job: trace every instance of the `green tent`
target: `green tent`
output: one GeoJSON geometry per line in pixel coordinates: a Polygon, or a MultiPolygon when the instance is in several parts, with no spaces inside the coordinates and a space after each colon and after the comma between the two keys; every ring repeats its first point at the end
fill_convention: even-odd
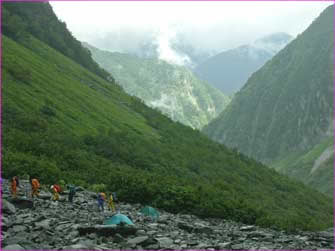
{"type": "Polygon", "coordinates": [[[159,217],[159,213],[155,208],[148,206],[144,206],[146,207],[143,207],[140,211],[142,214],[150,217],[153,219],[157,220],[159,217]]]}
{"type": "Polygon", "coordinates": [[[134,224],[126,215],[120,214],[116,214],[111,217],[106,219],[104,222],[105,225],[110,225],[114,224],[117,225],[123,223],[130,225],[134,225],[134,224]]]}

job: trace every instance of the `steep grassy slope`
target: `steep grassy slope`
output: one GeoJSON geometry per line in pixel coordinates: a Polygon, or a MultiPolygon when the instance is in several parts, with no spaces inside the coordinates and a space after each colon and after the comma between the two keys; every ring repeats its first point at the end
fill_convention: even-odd
{"type": "Polygon", "coordinates": [[[219,114],[229,102],[231,100],[220,91],[212,87],[207,83],[196,78],[191,71],[183,67],[175,65],[156,59],[141,59],[135,56],[119,53],[114,53],[100,50],[85,43],[86,47],[90,49],[93,58],[106,70],[111,73],[128,94],[134,95],[142,99],[148,106],[155,107],[174,120],[189,126],[200,129],[219,114]]]}
{"type": "MultiPolygon", "coordinates": [[[[235,96],[233,100],[224,112],[204,130],[210,137],[227,145],[236,148],[240,151],[256,159],[269,163],[286,158],[290,153],[296,156],[303,155],[314,147],[330,137],[333,133],[334,51],[333,6],[326,9],[311,25],[307,30],[300,35],[263,67],[252,75],[244,87],[235,96]]],[[[303,181],[308,179],[304,176],[299,176],[303,181]]]]}
{"type": "Polygon", "coordinates": [[[262,165],[209,140],[198,132],[174,122],[142,104],[138,99],[128,96],[117,86],[106,82],[32,37],[30,49],[25,48],[3,35],[3,78],[2,93],[3,99],[2,114],[3,126],[2,171],[4,177],[27,173],[39,177],[42,183],[56,182],[60,179],[84,185],[104,183],[108,185],[108,190],[117,190],[121,199],[134,202],[149,203],[173,211],[187,211],[201,215],[223,217],[261,225],[276,226],[288,229],[300,228],[315,229],[331,226],[332,205],[318,193],[279,175],[274,171],[262,165]]]}
{"type": "Polygon", "coordinates": [[[315,146],[310,150],[302,154],[291,154],[284,158],[272,164],[271,166],[283,173],[289,176],[298,179],[302,179],[303,177],[305,183],[310,186],[318,188],[321,192],[325,193],[331,197],[333,197],[334,189],[333,190],[334,168],[334,147],[333,138],[330,138],[315,146]]]}
{"type": "Polygon", "coordinates": [[[112,82],[114,81],[110,74],[99,67],[97,63],[93,61],[88,50],[82,47],[80,42],[72,36],[72,34],[66,29],[66,24],[58,19],[48,2],[37,3],[31,2],[29,4],[22,2],[2,2],[2,21],[1,19],[2,32],[6,35],[22,44],[29,45],[29,34],[33,34],[37,38],[47,43],[52,47],[75,61],[101,77],[112,82]]]}

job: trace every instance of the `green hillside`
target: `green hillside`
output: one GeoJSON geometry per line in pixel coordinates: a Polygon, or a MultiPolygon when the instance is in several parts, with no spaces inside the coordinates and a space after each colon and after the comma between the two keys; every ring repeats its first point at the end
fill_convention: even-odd
{"type": "Polygon", "coordinates": [[[207,83],[196,78],[194,74],[185,67],[170,64],[164,61],[156,59],[143,59],[127,54],[100,50],[86,43],[83,44],[91,51],[93,59],[102,67],[107,71],[111,73],[128,94],[133,95],[140,98],[149,106],[156,108],[175,121],[178,121],[193,128],[199,129],[206,125],[214,118],[219,115],[229,102],[230,98],[217,89],[212,87],[207,83]]]}
{"type": "Polygon", "coordinates": [[[114,81],[111,75],[107,72],[99,67],[97,63],[92,59],[89,51],[81,46],[81,43],[73,37],[71,33],[68,31],[64,22],[59,21],[48,2],[38,3],[30,2],[28,6],[25,2],[2,2],[2,18],[1,22],[2,28],[2,33],[17,41],[22,44],[29,45],[29,34],[33,35],[40,40],[46,43],[51,47],[57,50],[86,68],[105,79],[112,82],[114,81]]]}
{"type": "Polygon", "coordinates": [[[50,184],[61,179],[78,185],[89,186],[96,184],[106,184],[108,191],[117,191],[121,200],[148,204],[174,212],[186,212],[208,217],[217,217],[289,230],[298,229],[324,229],[332,226],[333,207],[328,198],[298,182],[292,181],[261,164],[220,144],[213,142],[199,132],[173,121],[145,105],[137,98],[129,96],[118,86],[102,79],[36,38],[29,36],[29,43],[24,46],[3,35],[2,38],[2,177],[8,178],[14,175],[29,174],[33,177],[38,177],[42,184],[50,184]]]}
{"type": "Polygon", "coordinates": [[[300,153],[293,153],[289,154],[286,158],[281,159],[280,161],[274,162],[271,166],[283,173],[291,177],[302,180],[309,186],[318,188],[321,192],[326,193],[329,197],[333,197],[334,189],[333,185],[334,173],[334,143],[333,138],[330,138],[315,146],[310,150],[302,154],[300,153]]]}
{"type": "MultiPolygon", "coordinates": [[[[229,146],[236,148],[243,153],[266,163],[278,162],[293,153],[299,156],[304,154],[333,135],[334,51],[333,6],[326,9],[310,26],[307,30],[300,35],[268,62],[258,71],[251,76],[243,88],[235,95],[233,100],[222,114],[205,128],[204,132],[212,138],[229,146]]],[[[300,176],[301,180],[306,181],[306,176],[300,176]]],[[[313,177],[318,180],[318,175],[313,177]]],[[[289,173],[295,173],[292,169],[289,173]]],[[[330,172],[328,177],[332,177],[330,172]]],[[[314,184],[319,183],[315,180],[314,184]]]]}

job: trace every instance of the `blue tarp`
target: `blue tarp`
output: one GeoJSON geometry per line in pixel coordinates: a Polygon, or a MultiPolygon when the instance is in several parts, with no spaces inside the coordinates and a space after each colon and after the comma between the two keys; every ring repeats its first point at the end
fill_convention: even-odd
{"type": "Polygon", "coordinates": [[[105,225],[110,225],[114,224],[116,225],[121,223],[122,222],[129,225],[134,225],[134,224],[126,215],[120,214],[116,214],[111,217],[106,219],[104,222],[105,225]]]}

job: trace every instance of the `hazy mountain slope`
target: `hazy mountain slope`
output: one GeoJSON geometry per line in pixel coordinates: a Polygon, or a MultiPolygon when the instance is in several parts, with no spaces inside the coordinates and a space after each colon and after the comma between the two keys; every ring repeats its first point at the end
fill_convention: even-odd
{"type": "Polygon", "coordinates": [[[246,82],[251,75],[253,73],[265,64],[264,63],[270,59],[292,39],[292,37],[285,33],[276,33],[258,40],[249,45],[244,45],[237,48],[225,51],[210,58],[196,67],[194,71],[198,77],[207,81],[215,87],[227,94],[231,94],[239,90],[246,82]]]}
{"type": "MultiPolygon", "coordinates": [[[[312,23],[310,27],[275,56],[250,78],[244,87],[237,94],[224,112],[204,130],[210,137],[224,143],[231,147],[235,147],[240,151],[259,160],[269,163],[275,160],[286,158],[288,154],[303,154],[330,137],[333,133],[333,94],[334,70],[333,7],[329,7],[312,23]]],[[[299,176],[302,180],[306,181],[306,176],[299,176]]]]}
{"type": "Polygon", "coordinates": [[[225,107],[229,103],[230,99],[221,92],[195,77],[192,72],[184,67],[169,64],[167,62],[155,59],[141,59],[135,56],[119,53],[114,53],[100,50],[89,45],[85,44],[90,50],[94,59],[106,70],[112,74],[127,93],[139,97],[148,105],[158,109],[171,118],[193,128],[201,128],[218,115],[225,107]]]}

